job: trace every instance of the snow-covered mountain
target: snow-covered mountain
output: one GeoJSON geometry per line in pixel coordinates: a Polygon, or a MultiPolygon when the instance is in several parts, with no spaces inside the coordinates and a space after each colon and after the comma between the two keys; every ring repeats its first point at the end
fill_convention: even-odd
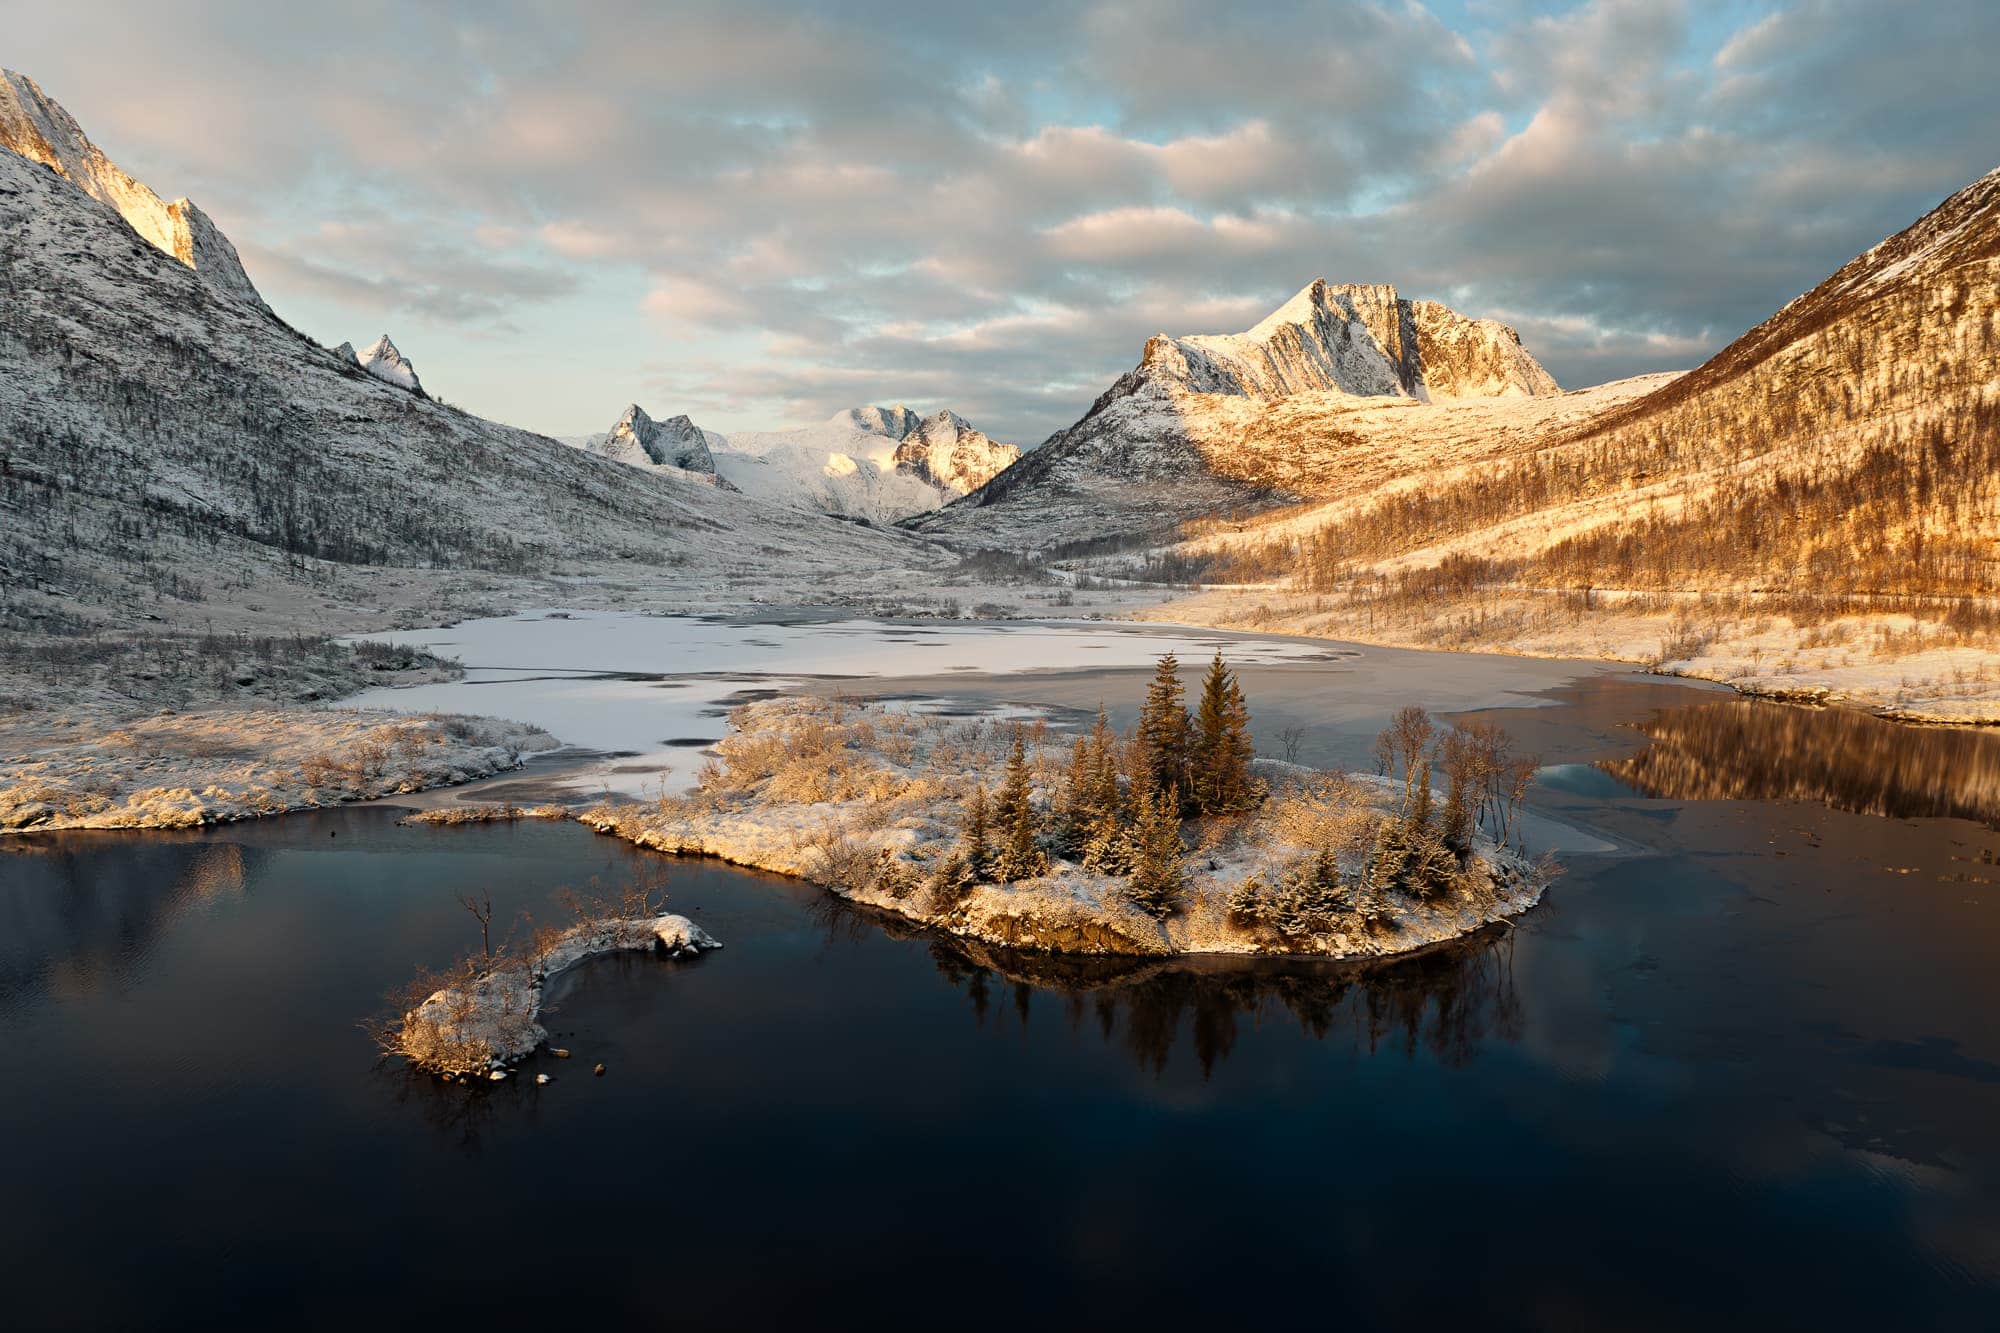
{"type": "Polygon", "coordinates": [[[637,404],[630,404],[610,430],[602,434],[568,439],[564,442],[624,465],[645,468],[668,468],[729,490],[737,489],[718,475],[709,444],[710,436],[684,414],[656,421],[637,404]]]}
{"type": "Polygon", "coordinates": [[[343,342],[334,349],[334,355],[379,379],[423,396],[424,391],[413,366],[385,332],[362,353],[356,353],[350,342],[343,342]]]}
{"type": "Polygon", "coordinates": [[[403,355],[385,332],[355,359],[362,369],[376,378],[420,394],[423,390],[414,367],[403,355]]]}
{"type": "Polygon", "coordinates": [[[892,457],[895,468],[956,496],[963,495],[985,484],[1019,459],[1021,451],[1016,446],[997,443],[952,411],[942,410],[918,422],[904,434],[892,457]]]}
{"type": "Polygon", "coordinates": [[[9,150],[0,154],[0,549],[0,632],[62,624],[66,633],[198,615],[216,626],[298,624],[306,606],[380,607],[401,588],[441,585],[475,569],[499,578],[585,571],[724,595],[750,578],[793,589],[838,568],[910,581],[936,554],[913,540],[730,493],[673,468],[635,469],[443,405],[378,377],[406,364],[386,340],[370,351],[371,369],[310,341],[201,271],[149,241],[69,175],[9,150]]]}
{"type": "Polygon", "coordinates": [[[1312,391],[1336,391],[1361,396],[1409,396],[1420,400],[1533,396],[1561,392],[1555,381],[1522,346],[1514,330],[1493,320],[1467,318],[1437,302],[1405,300],[1389,285],[1332,285],[1318,278],[1253,328],[1236,335],[1157,336],[1148,342],[1140,365],[1192,392],[1277,397],[1312,391]]]}
{"type": "Polygon", "coordinates": [[[994,442],[957,414],[943,409],[926,418],[901,405],[854,407],[812,426],[769,432],[741,432],[727,436],[699,428],[685,415],[657,424],[674,443],[648,447],[641,433],[627,428],[636,404],[608,434],[567,438],[572,445],[634,466],[661,465],[674,453],[693,461],[674,465],[712,474],[724,485],[760,498],[816,512],[886,524],[930,511],[981,486],[1019,457],[1017,447],[994,442]]]}
{"type": "Polygon", "coordinates": [[[123,171],[94,146],[74,119],[44,93],[33,80],[12,70],[0,70],[0,147],[45,166],[74,183],[84,193],[115,212],[146,241],[195,271],[218,292],[262,310],[267,308],[244,269],[234,247],[205,214],[185,196],[170,203],[123,171]]]}
{"type": "Polygon", "coordinates": [[[850,409],[816,425],[776,432],[740,432],[723,438],[714,455],[719,473],[746,493],[843,516],[890,523],[934,510],[983,484],[1020,456],[1017,448],[993,442],[956,414],[943,409],[926,418],[899,404],[891,407],[869,406],[850,409]]]}
{"type": "Polygon", "coordinates": [[[1155,336],[1147,341],[1138,365],[1115,382],[1083,418],[980,488],[936,514],[911,519],[909,526],[975,545],[1031,549],[1082,541],[1169,533],[1191,518],[1251,512],[1322,492],[1342,481],[1341,433],[1269,429],[1304,412],[1341,413],[1362,408],[1416,407],[1430,413],[1511,402],[1529,419],[1560,411],[1561,390],[1506,324],[1465,317],[1436,302],[1406,300],[1388,285],[1330,285],[1322,279],[1310,284],[1251,329],[1234,335],[1155,336]]]}
{"type": "MultiPolygon", "coordinates": [[[[1043,550],[1122,529],[1175,538],[1183,568],[1210,562],[1236,580],[1296,580],[1291,625],[1336,635],[1360,625],[1428,644],[1518,644],[1537,651],[1635,654],[1630,630],[1602,627],[1621,613],[1654,635],[1701,593],[1705,633],[1669,631],[1662,657],[1694,661],[1732,633],[1759,639],[1754,653],[1716,646],[1711,670],[1755,676],[1767,647],[1787,675],[1831,614],[1894,618],[1855,655],[1921,653],[1968,642],[2000,579],[2000,170],[1963,188],[1905,230],[1870,248],[1695,369],[1562,394],[1423,402],[1392,392],[1369,396],[1318,389],[1257,398],[1215,381],[1198,393],[1144,367],[1122,379],[1086,418],[967,501],[919,521],[963,543],[1043,550]],[[1791,625],[1792,641],[1762,639],[1771,616],[1791,625]],[[1276,496],[1301,501],[1272,513],[1246,512],[1276,496]],[[1233,520],[1178,528],[1176,520],[1229,514],[1233,520]],[[1613,601],[1594,602],[1589,589],[1615,589],[1613,601]]],[[[1427,379],[1446,358],[1458,383],[1490,363],[1493,339],[1480,335],[1477,355],[1434,358],[1419,338],[1427,379]]],[[[1822,669],[1848,670],[1845,650],[1812,655],[1822,669]]],[[[1863,665],[1851,680],[1884,699],[1863,665]]],[[[1947,698],[1930,716],[1960,716],[1947,698]]],[[[1852,624],[1820,641],[1845,644],[1852,624]]],[[[1230,365],[1269,366],[1239,352],[1230,365]]]]}

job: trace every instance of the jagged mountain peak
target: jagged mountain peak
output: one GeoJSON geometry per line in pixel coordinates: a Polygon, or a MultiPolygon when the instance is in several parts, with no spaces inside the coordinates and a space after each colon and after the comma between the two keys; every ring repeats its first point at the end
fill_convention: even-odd
{"type": "Polygon", "coordinates": [[[1317,277],[1248,331],[1230,335],[1157,336],[1148,343],[1139,368],[1175,388],[1198,393],[1223,393],[1266,398],[1329,390],[1360,396],[1398,396],[1418,399],[1527,396],[1559,392],[1558,385],[1522,346],[1516,331],[1494,320],[1467,318],[1439,302],[1406,300],[1391,284],[1333,284],[1317,277]]]}
{"type": "Polygon", "coordinates": [[[592,452],[636,466],[669,466],[715,478],[718,471],[704,432],[685,413],[656,421],[638,403],[631,403],[605,436],[588,446],[592,452]]]}
{"type": "Polygon", "coordinates": [[[836,414],[828,424],[843,426],[869,434],[879,435],[894,440],[902,440],[921,424],[921,416],[901,403],[890,406],[869,405],[853,408],[836,414]]]}
{"type": "Polygon", "coordinates": [[[168,202],[117,166],[93,144],[74,118],[44,92],[32,78],[12,70],[0,69],[0,147],[49,168],[119,215],[141,238],[192,269],[221,294],[269,312],[248,276],[233,245],[205,213],[185,197],[168,202]]]}
{"type": "Polygon", "coordinates": [[[962,495],[981,487],[1020,458],[1020,448],[995,442],[953,411],[943,408],[920,421],[903,439],[892,458],[894,466],[954,495],[962,495]]]}
{"type": "Polygon", "coordinates": [[[969,421],[950,409],[943,408],[922,419],[917,429],[921,430],[949,428],[960,432],[974,429],[969,421]]]}
{"type": "Polygon", "coordinates": [[[384,333],[373,343],[356,357],[357,364],[365,371],[376,378],[422,395],[424,391],[413,365],[398,349],[388,334],[384,333]]]}
{"type": "Polygon", "coordinates": [[[655,425],[654,421],[639,404],[633,403],[627,407],[612,429],[613,435],[622,431],[631,431],[635,433],[650,431],[655,425]]]}

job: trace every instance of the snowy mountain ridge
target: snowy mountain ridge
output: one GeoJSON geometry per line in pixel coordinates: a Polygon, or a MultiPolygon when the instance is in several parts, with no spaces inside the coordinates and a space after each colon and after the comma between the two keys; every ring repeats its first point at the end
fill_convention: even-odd
{"type": "Polygon", "coordinates": [[[30,78],[12,70],[0,69],[0,147],[49,168],[119,215],[142,238],[196,272],[220,293],[268,312],[235,249],[204,212],[185,197],[169,202],[119,168],[92,143],[75,120],[30,78]]]}
{"type": "Polygon", "coordinates": [[[1167,377],[1189,391],[1267,397],[1331,390],[1362,396],[1405,396],[1419,399],[1533,396],[1561,392],[1558,385],[1521,344],[1517,332],[1495,320],[1466,318],[1439,302],[1404,300],[1391,285],[1332,285],[1318,278],[1248,331],[1233,335],[1157,336],[1147,342],[1140,369],[1167,377]]]}
{"type": "Polygon", "coordinates": [[[724,435],[697,427],[685,414],[655,424],[634,405],[609,433],[567,439],[571,445],[635,466],[671,465],[714,476],[723,485],[769,501],[821,513],[887,524],[930,511],[981,486],[1020,457],[1019,448],[995,442],[948,408],[926,417],[901,404],[861,406],[843,411],[820,423],[792,429],[724,435]],[[632,423],[633,412],[666,434],[650,435],[632,423]]]}

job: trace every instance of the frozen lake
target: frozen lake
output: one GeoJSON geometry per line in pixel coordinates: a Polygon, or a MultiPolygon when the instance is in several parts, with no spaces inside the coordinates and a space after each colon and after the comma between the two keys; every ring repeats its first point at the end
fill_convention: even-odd
{"type": "Polygon", "coordinates": [[[1201,667],[1219,648],[1233,664],[1328,663],[1358,659],[1358,651],[1316,640],[1256,637],[1150,625],[1085,622],[902,622],[798,619],[784,621],[541,611],[435,629],[371,636],[457,658],[467,668],[463,680],[419,687],[369,690],[341,702],[360,707],[487,714],[538,724],[569,746],[599,752],[603,757],[580,766],[564,764],[561,781],[577,787],[642,797],[691,786],[707,746],[726,733],[726,714],[736,703],[771,692],[850,681],[858,693],[890,679],[931,678],[933,697],[952,697],[951,678],[1019,678],[1040,673],[1151,668],[1162,653],[1176,653],[1189,667],[1201,667]]]}

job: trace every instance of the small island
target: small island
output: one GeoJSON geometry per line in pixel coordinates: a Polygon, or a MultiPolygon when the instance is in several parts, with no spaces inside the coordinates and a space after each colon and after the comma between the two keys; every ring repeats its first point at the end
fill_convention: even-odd
{"type": "Polygon", "coordinates": [[[545,985],[551,978],[596,956],[644,950],[675,960],[720,948],[721,944],[687,917],[663,912],[657,884],[628,885],[617,899],[588,899],[568,891],[562,896],[574,919],[565,924],[538,924],[524,918],[496,947],[492,932],[492,898],[463,895],[459,901],[479,924],[482,946],[443,973],[420,972],[405,986],[388,1014],[367,1024],[382,1054],[403,1059],[414,1069],[451,1081],[504,1080],[510,1066],[534,1052],[549,1036],[540,1021],[545,985]]]}
{"type": "Polygon", "coordinates": [[[1506,733],[1484,725],[1441,727],[1419,708],[1404,709],[1378,739],[1376,775],[1327,773],[1253,756],[1247,700],[1218,652],[1190,710],[1173,656],[1162,658],[1135,729],[1119,735],[1101,714],[1085,734],[1066,735],[1047,724],[956,719],[912,708],[821,697],[777,698],[740,707],[694,791],[647,802],[604,803],[579,815],[588,826],[662,852],[710,856],[819,883],[846,899],[984,944],[1062,953],[1157,956],[1193,953],[1382,957],[1453,939],[1522,913],[1539,900],[1552,867],[1528,861],[1519,848],[1518,811],[1535,763],[1512,755],[1506,733]]]}

